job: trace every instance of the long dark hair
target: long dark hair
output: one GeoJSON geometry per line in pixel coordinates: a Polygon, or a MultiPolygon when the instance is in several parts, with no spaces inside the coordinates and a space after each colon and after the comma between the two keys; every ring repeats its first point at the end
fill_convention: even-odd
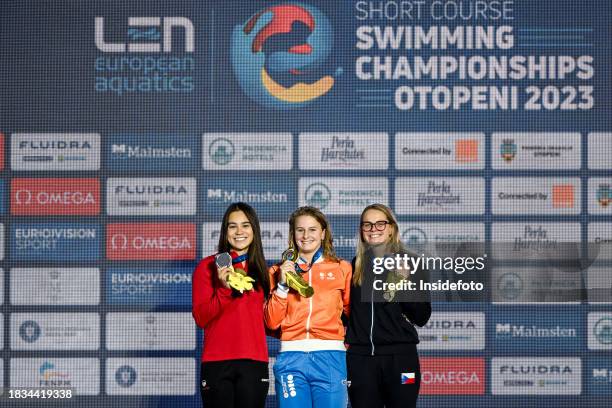
{"type": "MultiPolygon", "coordinates": [[[[218,247],[218,252],[230,252],[232,249],[227,238],[227,233],[230,214],[238,211],[243,212],[250,223],[253,233],[253,240],[248,249],[248,267],[250,272],[256,280],[255,287],[261,287],[266,298],[268,297],[270,288],[269,279],[266,262],[264,257],[259,220],[255,211],[250,205],[242,202],[237,202],[230,205],[226,210],[223,216],[219,238],[218,247]]],[[[215,286],[218,287],[218,283],[215,278],[215,286]]]]}

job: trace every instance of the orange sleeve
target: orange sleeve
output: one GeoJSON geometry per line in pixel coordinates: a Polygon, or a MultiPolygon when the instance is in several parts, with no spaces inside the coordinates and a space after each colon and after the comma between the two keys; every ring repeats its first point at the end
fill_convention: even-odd
{"type": "Polygon", "coordinates": [[[343,309],[344,313],[348,318],[350,310],[350,295],[352,276],[352,268],[351,264],[346,261],[342,260],[341,263],[341,268],[343,272],[344,280],[344,290],[342,295],[343,305],[343,309]]]}
{"type": "Polygon", "coordinates": [[[278,294],[276,288],[277,274],[280,269],[276,265],[269,268],[270,284],[271,291],[268,300],[265,305],[264,312],[264,322],[267,327],[272,330],[277,330],[286,316],[287,312],[287,299],[286,295],[283,297],[278,294]]]}

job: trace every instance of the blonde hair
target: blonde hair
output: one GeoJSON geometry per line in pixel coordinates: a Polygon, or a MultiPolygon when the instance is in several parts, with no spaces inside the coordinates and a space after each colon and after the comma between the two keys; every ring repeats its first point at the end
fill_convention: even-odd
{"type": "Polygon", "coordinates": [[[376,210],[381,212],[385,215],[386,219],[389,223],[389,228],[393,228],[387,243],[389,252],[395,253],[405,249],[400,239],[398,224],[395,216],[390,208],[385,205],[378,203],[367,206],[364,210],[363,210],[360,217],[357,246],[356,251],[355,267],[353,273],[352,282],[354,286],[360,286],[363,279],[363,274],[366,266],[364,264],[366,260],[365,254],[368,248],[368,244],[365,242],[361,226],[365,213],[370,210],[376,210]]]}
{"type": "Polygon", "coordinates": [[[323,256],[327,259],[335,262],[339,262],[339,258],[336,256],[333,243],[331,228],[324,214],[317,208],[309,206],[303,206],[295,210],[291,215],[289,221],[289,245],[294,248],[298,248],[295,238],[295,224],[298,217],[303,216],[309,216],[314,218],[321,226],[325,232],[321,247],[323,251],[323,256]]]}

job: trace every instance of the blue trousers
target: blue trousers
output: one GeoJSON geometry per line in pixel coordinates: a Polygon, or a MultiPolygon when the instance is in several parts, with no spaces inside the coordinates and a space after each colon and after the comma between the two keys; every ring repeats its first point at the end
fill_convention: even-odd
{"type": "Polygon", "coordinates": [[[275,377],[275,387],[277,400],[280,408],[345,408],[348,402],[347,385],[346,353],[341,351],[292,352],[283,352],[279,354],[273,368],[275,377]]]}

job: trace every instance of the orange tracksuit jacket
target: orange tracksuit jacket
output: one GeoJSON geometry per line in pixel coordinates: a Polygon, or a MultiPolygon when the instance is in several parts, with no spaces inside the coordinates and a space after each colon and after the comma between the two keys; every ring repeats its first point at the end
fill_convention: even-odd
{"type": "Polygon", "coordinates": [[[272,330],[281,329],[281,340],[286,341],[310,339],[329,340],[344,340],[344,329],[341,318],[343,312],[348,316],[350,301],[350,289],[352,274],[352,267],[347,261],[333,262],[324,259],[314,263],[310,271],[301,276],[314,288],[314,295],[310,298],[304,298],[291,289],[285,298],[276,289],[276,284],[280,275],[280,268],[276,264],[269,269],[271,290],[271,295],[265,307],[264,318],[267,327],[272,330]]]}

